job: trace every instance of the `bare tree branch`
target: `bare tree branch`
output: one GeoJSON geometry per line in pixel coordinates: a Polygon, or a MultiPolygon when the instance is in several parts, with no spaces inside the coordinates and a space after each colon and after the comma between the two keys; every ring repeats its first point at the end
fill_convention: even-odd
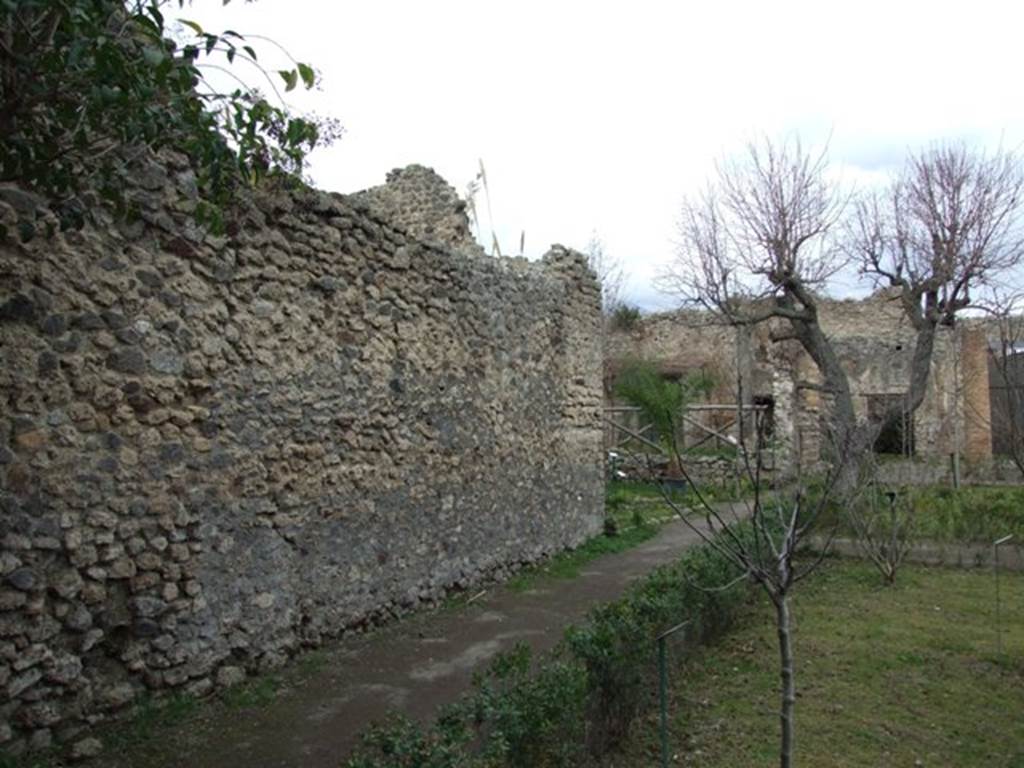
{"type": "Polygon", "coordinates": [[[1018,157],[1008,152],[985,153],[970,150],[965,144],[940,144],[911,156],[903,173],[883,192],[868,193],[855,203],[847,228],[845,247],[850,257],[858,262],[861,273],[876,283],[896,288],[904,313],[917,333],[905,403],[892,406],[914,412],[924,400],[937,329],[943,325],[952,325],[957,314],[976,302],[974,298],[1024,261],[1024,233],[1021,216],[1024,204],[1024,170],[1018,157]]]}
{"type": "Polygon", "coordinates": [[[905,171],[885,189],[864,193],[852,203],[827,182],[825,153],[807,153],[796,140],[775,144],[766,140],[751,144],[738,159],[718,162],[714,182],[682,206],[677,259],[660,286],[676,295],[686,304],[703,308],[720,322],[737,326],[770,325],[769,337],[776,343],[797,342],[821,374],[812,387],[826,394],[828,438],[839,454],[851,456],[845,482],[855,488],[859,463],[870,452],[881,423],[913,414],[925,399],[939,328],[953,324],[956,316],[1024,262],[1024,228],[1020,213],[1024,202],[1024,167],[1013,153],[978,154],[961,144],[942,145],[910,157],[905,171]],[[847,266],[856,266],[862,276],[891,290],[916,334],[905,394],[886,410],[858,419],[847,374],[819,319],[820,294],[831,278],[847,266]]]}
{"type": "Polygon", "coordinates": [[[622,303],[622,295],[627,275],[620,260],[608,253],[600,237],[594,232],[583,252],[587,258],[588,264],[596,276],[601,287],[602,309],[606,316],[610,314],[622,303]]]}

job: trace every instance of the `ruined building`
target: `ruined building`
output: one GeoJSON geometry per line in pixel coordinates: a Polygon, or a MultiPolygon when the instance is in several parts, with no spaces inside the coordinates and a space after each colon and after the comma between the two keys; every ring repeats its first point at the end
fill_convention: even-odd
{"type": "MultiPolygon", "coordinates": [[[[665,376],[676,377],[699,370],[710,374],[716,388],[706,400],[724,404],[737,403],[737,381],[742,381],[743,402],[764,407],[769,415],[778,471],[812,467],[823,458],[822,431],[823,406],[816,367],[796,341],[771,342],[772,324],[739,329],[712,324],[710,316],[695,310],[646,316],[633,329],[610,329],[606,345],[606,404],[612,401],[613,376],[629,359],[652,360],[665,376]]],[[[894,481],[948,480],[956,462],[966,478],[989,479],[1013,478],[1011,468],[999,460],[1000,418],[993,418],[990,393],[988,329],[981,320],[966,319],[953,328],[941,328],[937,337],[926,398],[917,411],[884,425],[874,448],[881,456],[908,461],[883,461],[883,469],[894,481]]],[[[915,334],[892,295],[882,291],[864,300],[826,300],[819,309],[824,332],[830,337],[849,377],[859,417],[881,413],[906,393],[915,334]]],[[[732,414],[716,415],[722,425],[733,422],[732,414]]],[[[701,416],[714,427],[716,413],[710,412],[701,416]]]]}

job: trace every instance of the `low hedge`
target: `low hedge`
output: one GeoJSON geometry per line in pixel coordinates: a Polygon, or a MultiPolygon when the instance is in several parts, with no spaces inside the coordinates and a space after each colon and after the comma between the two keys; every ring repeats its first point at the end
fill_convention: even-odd
{"type": "Polygon", "coordinates": [[[485,672],[477,676],[472,690],[458,703],[445,708],[433,724],[424,727],[400,718],[369,729],[355,755],[344,764],[349,768],[535,768],[579,765],[612,749],[626,737],[638,715],[654,701],[650,697],[655,671],[655,636],[669,627],[689,619],[687,642],[705,641],[726,629],[750,591],[743,582],[722,592],[707,589],[731,582],[740,574],[736,567],[707,545],[689,550],[677,563],[656,569],[619,599],[593,609],[581,625],[570,627],[560,645],[542,657],[534,659],[528,646],[522,644],[496,658],[485,672]]]}
{"type": "MultiPolygon", "coordinates": [[[[988,543],[1012,533],[1018,541],[1024,540],[1024,486],[966,486],[956,489],[940,486],[890,486],[894,490],[899,490],[904,503],[913,504],[914,514],[911,534],[914,539],[944,543],[988,543]]],[[[840,535],[855,537],[856,532],[840,504],[832,503],[815,525],[820,531],[827,532],[835,527],[840,535]]],[[[884,513],[889,501],[882,498],[877,504],[884,513]]],[[[883,485],[879,494],[890,488],[883,485]]]]}

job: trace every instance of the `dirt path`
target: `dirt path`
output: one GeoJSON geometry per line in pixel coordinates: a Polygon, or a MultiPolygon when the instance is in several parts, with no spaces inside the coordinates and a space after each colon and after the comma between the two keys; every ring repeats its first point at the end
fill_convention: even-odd
{"type": "Polygon", "coordinates": [[[556,644],[568,625],[579,620],[592,606],[618,597],[633,580],[678,557],[682,550],[698,542],[698,536],[680,521],[667,523],[654,538],[630,550],[594,559],[575,580],[538,580],[536,588],[518,593],[503,587],[492,588],[470,605],[414,616],[366,636],[344,639],[313,653],[311,659],[300,658],[280,674],[280,688],[264,706],[243,708],[220,703],[203,706],[197,715],[151,736],[144,745],[102,760],[103,765],[138,768],[338,768],[368,724],[395,710],[415,719],[431,718],[442,705],[451,702],[469,687],[473,671],[498,653],[523,640],[540,652],[556,644]]]}

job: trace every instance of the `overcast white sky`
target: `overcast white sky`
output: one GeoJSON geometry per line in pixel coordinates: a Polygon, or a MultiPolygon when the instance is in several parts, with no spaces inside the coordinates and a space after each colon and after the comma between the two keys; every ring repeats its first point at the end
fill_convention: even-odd
{"type": "MultiPolygon", "coordinates": [[[[318,187],[347,193],[382,183],[387,170],[414,162],[433,167],[462,193],[482,158],[487,168],[495,226],[505,252],[517,248],[521,229],[526,231],[526,255],[536,258],[555,242],[583,249],[594,230],[631,275],[626,297],[650,310],[674,305],[650,286],[653,275],[672,258],[676,217],[683,197],[701,186],[717,156],[738,151],[749,137],[799,134],[806,145],[828,141],[833,165],[845,180],[862,184],[899,165],[905,151],[939,139],[964,139],[988,146],[1018,147],[1024,140],[1024,100],[1020,96],[1024,2],[970,2],[667,2],[498,2],[267,0],[251,3],[196,0],[179,15],[200,21],[209,31],[235,30],[243,34],[267,36],[322,72],[322,91],[289,97],[291,105],[340,118],[347,132],[336,146],[314,152],[311,173],[318,187]]],[[[271,47],[256,39],[255,44],[272,67],[271,47]]]]}

